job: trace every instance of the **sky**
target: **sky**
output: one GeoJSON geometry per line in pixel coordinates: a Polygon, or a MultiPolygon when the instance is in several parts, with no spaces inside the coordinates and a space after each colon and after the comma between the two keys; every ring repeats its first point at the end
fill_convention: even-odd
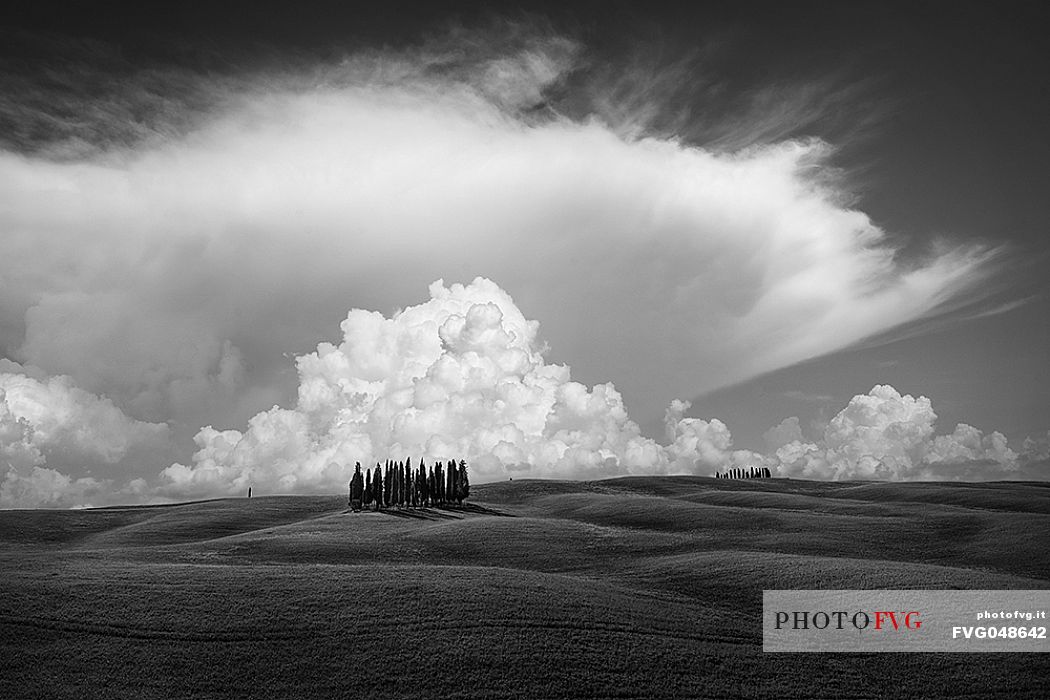
{"type": "Polygon", "coordinates": [[[70,507],[255,493],[308,493],[342,490],[352,465],[394,457],[469,458],[477,482],[516,477],[597,478],[627,474],[715,473],[734,466],[765,465],[781,476],[828,479],[1047,479],[1050,450],[1048,254],[1050,107],[1038,49],[1049,23],[1034,3],[736,3],[732,4],[532,3],[493,10],[469,3],[396,4],[232,2],[205,9],[186,3],[12,3],[0,20],[0,507],[70,507]]]}

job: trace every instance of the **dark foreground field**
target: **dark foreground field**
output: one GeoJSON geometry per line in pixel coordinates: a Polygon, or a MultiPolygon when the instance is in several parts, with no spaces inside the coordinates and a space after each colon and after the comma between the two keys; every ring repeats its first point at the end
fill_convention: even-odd
{"type": "Polygon", "coordinates": [[[230,499],[160,507],[0,512],[0,698],[183,697],[701,697],[1045,697],[1050,683],[1050,654],[762,654],[759,620],[762,588],[1050,588],[1050,487],[1037,484],[876,484],[666,477],[588,482],[518,481],[474,487],[472,504],[461,509],[347,514],[343,496],[230,499]]]}

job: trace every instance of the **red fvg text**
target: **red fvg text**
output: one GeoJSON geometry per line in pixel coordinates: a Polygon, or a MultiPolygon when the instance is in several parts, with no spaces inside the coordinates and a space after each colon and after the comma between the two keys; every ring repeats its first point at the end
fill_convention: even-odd
{"type": "Polygon", "coordinates": [[[922,624],[920,611],[881,611],[859,611],[854,612],[840,611],[777,611],[775,628],[799,630],[816,629],[845,629],[850,627],[860,630],[871,628],[881,631],[910,631],[919,630],[922,624]]]}

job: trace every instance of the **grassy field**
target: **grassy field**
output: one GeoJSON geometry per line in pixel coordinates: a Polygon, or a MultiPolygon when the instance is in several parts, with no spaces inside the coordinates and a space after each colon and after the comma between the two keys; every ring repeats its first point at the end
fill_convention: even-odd
{"type": "Polygon", "coordinates": [[[787,480],[730,481],[696,477],[662,477],[585,482],[519,481],[475,486],[470,504],[458,509],[347,514],[344,497],[270,497],[80,511],[0,511],[0,661],[2,698],[185,697],[648,697],[1047,697],[1050,657],[1044,654],[762,654],[760,626],[762,588],[1050,588],[1050,486],[1031,483],[953,484],[822,483],[787,480]]]}

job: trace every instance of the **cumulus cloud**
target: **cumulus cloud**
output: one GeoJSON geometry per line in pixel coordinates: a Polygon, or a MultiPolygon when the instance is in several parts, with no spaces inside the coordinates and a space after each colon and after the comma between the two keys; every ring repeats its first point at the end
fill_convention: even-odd
{"type": "Polygon", "coordinates": [[[21,374],[0,373],[0,469],[4,474],[0,486],[0,507],[70,506],[111,501],[129,490],[139,496],[145,481],[132,483],[129,471],[154,465],[168,455],[169,431],[167,425],[146,423],[130,419],[109,400],[92,395],[72,385],[68,377],[53,377],[42,382],[21,374]]]}
{"type": "Polygon", "coordinates": [[[321,343],[315,352],[298,358],[299,390],[295,410],[275,407],[252,418],[245,432],[205,428],[195,437],[199,448],[192,465],[175,464],[164,471],[167,490],[180,493],[239,492],[251,484],[289,492],[341,487],[349,466],[358,460],[367,466],[390,457],[420,456],[428,461],[467,459],[479,481],[525,473],[530,476],[584,478],[667,471],[711,473],[730,456],[731,436],[723,423],[682,418],[689,404],[676,401],[667,415],[672,444],[666,448],[645,437],[628,416],[620,394],[611,383],[588,387],[571,379],[569,367],[546,362],[537,322],[527,320],[508,294],[488,279],[478,277],[470,285],[434,283],[430,288],[431,300],[387,316],[355,308],[342,323],[343,339],[339,344],[321,343]]]}
{"type": "MultiPolygon", "coordinates": [[[[337,344],[325,342],[296,361],[299,379],[297,404],[291,410],[276,406],[251,418],[245,431],[204,428],[195,437],[198,449],[191,464],[176,463],[164,470],[158,492],[170,496],[240,493],[252,485],[259,491],[308,492],[341,488],[354,461],[367,467],[388,458],[421,457],[428,462],[467,459],[478,482],[520,475],[556,478],[600,478],[628,474],[712,474],[734,467],[769,466],[781,477],[888,480],[1022,478],[1031,473],[999,432],[987,434],[962,423],[949,435],[935,435],[936,415],[928,398],[904,395],[884,384],[855,397],[829,422],[820,441],[805,443],[797,418],[788,418],[765,435],[774,451],[767,455],[735,449],[729,428],[721,420],[687,417],[691,402],[676,399],[666,408],[664,445],[643,436],[626,411],[621,395],[610,382],[589,387],[572,379],[568,366],[548,362],[538,323],[527,319],[507,292],[488,279],[478,277],[470,285],[433,283],[429,301],[386,315],[354,308],[341,325],[343,339],[337,344]]],[[[1028,464],[1046,458],[1046,442],[1030,439],[1024,448],[1028,464]]]]}
{"type": "Polygon", "coordinates": [[[664,445],[642,435],[612,383],[589,386],[572,380],[568,366],[548,362],[538,323],[527,319],[505,290],[480,276],[469,285],[433,283],[429,300],[390,315],[354,308],[341,325],[342,339],[297,358],[298,398],[294,408],[273,407],[250,418],[244,431],[203,428],[194,437],[197,449],[190,464],[174,463],[159,472],[142,468],[171,452],[168,426],[132,420],[110,401],[78,389],[67,376],[37,380],[24,374],[0,373],[0,454],[5,472],[0,493],[2,507],[63,506],[236,494],[253,485],[257,492],[295,493],[340,490],[354,461],[368,466],[395,455],[437,460],[467,459],[478,482],[522,475],[555,478],[599,478],[629,474],[712,474],[734,467],[769,466],[780,476],[820,479],[918,480],[922,479],[1046,478],[1050,439],[1028,439],[1018,455],[1001,435],[960,423],[951,434],[935,435],[936,415],[928,398],[904,395],[884,384],[856,397],[828,423],[821,441],[804,442],[797,418],[788,418],[765,435],[773,451],[767,455],[734,448],[730,430],[721,420],[687,417],[691,403],[675,398],[666,410],[664,445]]]}
{"type": "Polygon", "coordinates": [[[718,419],[705,420],[685,417],[685,413],[691,406],[691,402],[674,399],[666,411],[664,422],[668,444],[666,448],[671,473],[714,474],[725,468],[757,465],[765,461],[761,455],[747,450],[733,450],[732,436],[727,426],[718,419]]]}
{"type": "Polygon", "coordinates": [[[803,435],[798,417],[793,416],[783,420],[780,424],[766,431],[763,435],[763,439],[768,449],[775,450],[783,446],[793,442],[803,442],[803,435]]]}
{"type": "Polygon", "coordinates": [[[890,385],[877,385],[867,394],[857,395],[831,420],[820,442],[805,442],[800,434],[784,443],[797,429],[797,420],[788,419],[766,435],[780,444],[771,457],[781,475],[815,479],[934,480],[959,480],[1017,478],[1046,478],[1048,474],[1039,472],[1040,453],[1037,440],[1026,440],[1023,458],[1008,446],[1006,437],[997,431],[989,434],[966,424],[958,424],[950,435],[934,435],[936,416],[929,398],[901,394],[890,385]]]}

